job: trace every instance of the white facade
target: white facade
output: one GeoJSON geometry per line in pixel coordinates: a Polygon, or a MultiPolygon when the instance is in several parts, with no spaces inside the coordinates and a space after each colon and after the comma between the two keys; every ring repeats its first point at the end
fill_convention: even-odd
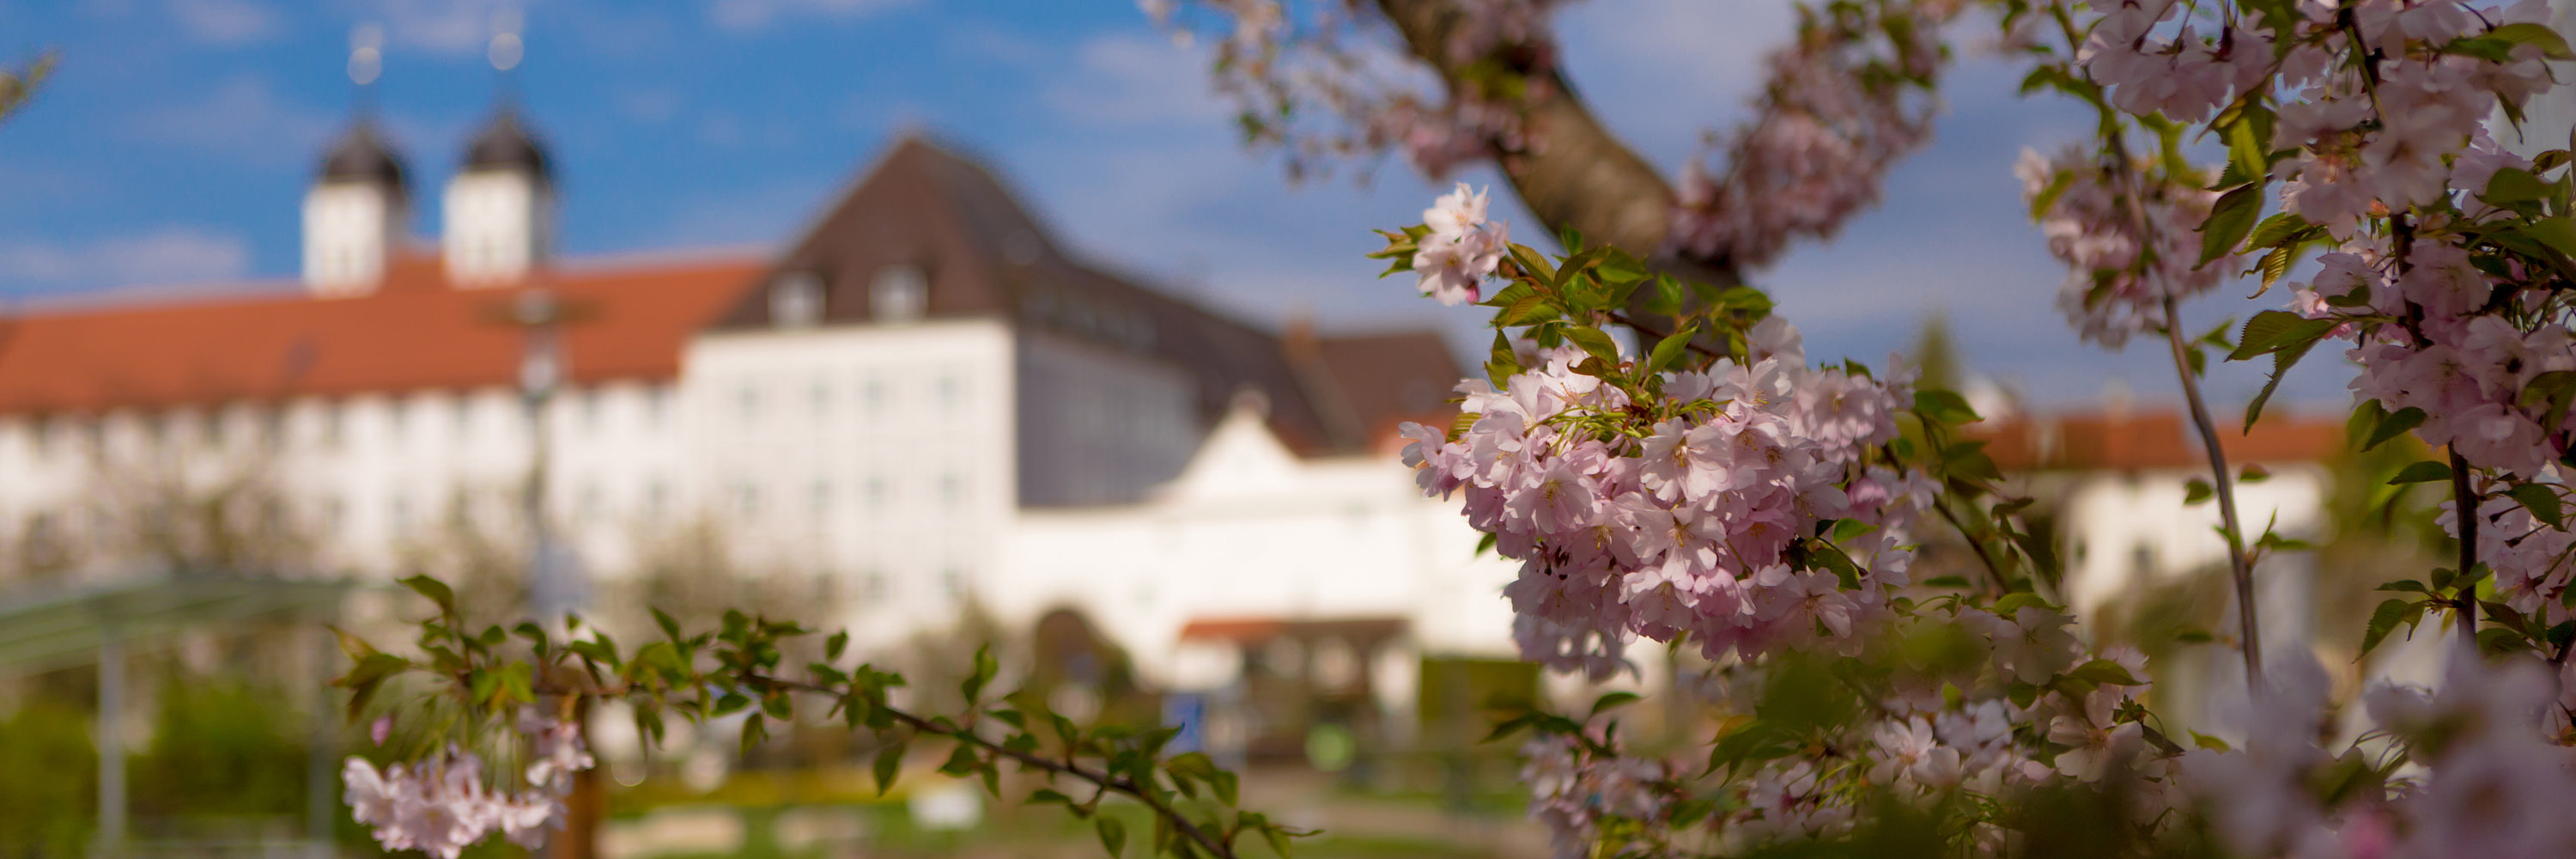
{"type": "Polygon", "coordinates": [[[506,284],[518,281],[550,252],[552,240],[552,190],[542,178],[517,169],[468,169],[457,174],[445,188],[442,203],[443,220],[442,249],[448,276],[460,285],[472,286],[506,284]]]}
{"type": "Polygon", "coordinates": [[[369,292],[382,280],[388,257],[399,246],[408,214],[399,193],[382,185],[358,181],[324,181],[309,190],[303,202],[303,279],[308,289],[319,295],[349,295],[369,292]]]}
{"type": "Polygon", "coordinates": [[[1232,680],[1231,669],[1184,645],[1179,634],[1192,619],[1405,619],[1416,650],[1431,654],[1513,657],[1512,614],[1500,591],[1516,574],[1518,564],[1476,549],[1480,535],[1467,526],[1455,502],[1423,497],[1408,469],[1389,454],[1306,459],[1289,452],[1266,428],[1256,404],[1246,403],[1216,427],[1179,476],[1140,505],[1022,511],[986,595],[989,607],[1008,623],[1027,624],[1057,608],[1076,609],[1131,654],[1149,679],[1183,688],[1216,688],[1232,680]]]}
{"type": "Polygon", "coordinates": [[[726,524],[752,566],[826,577],[851,611],[847,620],[861,644],[889,642],[955,621],[994,565],[997,547],[1008,539],[1017,503],[1012,332],[1001,319],[962,319],[896,325],[874,324],[708,333],[688,346],[680,385],[688,494],[726,524]]]}

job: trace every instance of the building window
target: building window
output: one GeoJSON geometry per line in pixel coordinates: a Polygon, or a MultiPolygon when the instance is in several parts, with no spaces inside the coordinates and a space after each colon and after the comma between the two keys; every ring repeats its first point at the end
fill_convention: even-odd
{"type": "Polygon", "coordinates": [[[648,388],[646,407],[648,423],[655,429],[661,428],[667,420],[669,385],[653,385],[648,388]]]}
{"type": "Polygon", "coordinates": [[[864,573],[864,588],[863,593],[866,598],[873,600],[882,598],[885,594],[887,578],[882,570],[872,567],[864,573]]]}
{"type": "Polygon", "coordinates": [[[582,389],[580,396],[580,407],[585,431],[594,434],[598,433],[603,425],[605,408],[605,394],[598,386],[582,389]]]}
{"type": "Polygon", "coordinates": [[[828,514],[831,501],[831,487],[828,481],[816,480],[810,486],[810,502],[811,510],[816,518],[823,518],[828,514]]]}
{"type": "Polygon", "coordinates": [[[954,372],[944,372],[937,381],[937,394],[940,405],[945,410],[953,412],[963,399],[964,381],[954,372]]]}
{"type": "Polygon", "coordinates": [[[871,416],[881,415],[886,408],[889,398],[887,383],[881,378],[872,376],[865,382],[865,394],[866,408],[871,416]]]}
{"type": "Polygon", "coordinates": [[[346,405],[341,403],[325,403],[322,408],[322,441],[324,445],[335,448],[339,447],[343,442],[346,405]]]}
{"type": "Polygon", "coordinates": [[[817,324],[823,319],[826,300],[823,281],[817,273],[800,271],[786,274],[771,286],[769,298],[772,323],[781,328],[809,327],[817,324]]]}
{"type": "Polygon", "coordinates": [[[870,302],[872,314],[877,321],[887,323],[906,323],[919,320],[925,312],[928,285],[925,275],[919,267],[906,264],[888,265],[878,271],[870,287],[870,302]]]}
{"type": "Polygon", "coordinates": [[[889,482],[884,476],[872,475],[867,479],[866,488],[868,502],[871,508],[880,511],[886,508],[891,500],[891,487],[889,482]]]}
{"type": "Polygon", "coordinates": [[[951,601],[961,601],[966,595],[965,573],[963,569],[954,564],[943,569],[941,576],[942,588],[951,601]]]}
{"type": "Polygon", "coordinates": [[[829,412],[831,389],[828,379],[818,378],[813,381],[809,392],[810,404],[813,415],[818,418],[826,416],[829,412]]]}
{"type": "Polygon", "coordinates": [[[747,423],[753,421],[757,416],[759,408],[759,392],[753,384],[746,382],[739,389],[737,395],[737,406],[741,419],[747,423]]]}
{"type": "Polygon", "coordinates": [[[668,490],[666,484],[658,477],[649,483],[646,495],[646,509],[648,518],[655,521],[662,520],[668,513],[668,490]]]}
{"type": "Polygon", "coordinates": [[[759,492],[757,487],[749,483],[738,484],[736,491],[736,507],[740,516],[748,518],[757,515],[759,510],[759,492]]]}
{"type": "Polygon", "coordinates": [[[958,506],[965,498],[965,482],[962,475],[953,471],[942,474],[939,480],[939,490],[941,502],[948,507],[958,506]]]}

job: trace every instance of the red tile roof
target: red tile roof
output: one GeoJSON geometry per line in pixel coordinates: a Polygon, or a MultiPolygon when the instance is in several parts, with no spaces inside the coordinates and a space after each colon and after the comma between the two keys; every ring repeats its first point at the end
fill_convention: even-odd
{"type": "MultiPolygon", "coordinates": [[[[2122,415],[2074,414],[1975,424],[1965,428],[1968,437],[1988,441],[1987,452],[2002,470],[2013,471],[2060,469],[2133,471],[2147,469],[2205,467],[2198,438],[2181,414],[2169,410],[2122,415]]],[[[2219,416],[2220,443],[2233,463],[2321,461],[2339,454],[2345,445],[2343,423],[2289,416],[2274,416],[2257,423],[2249,432],[2219,416]]]]}
{"type": "MultiPolygon", "coordinates": [[[[451,289],[435,257],[413,257],[397,261],[376,293],[348,298],[276,297],[43,314],[0,320],[0,412],[76,412],[218,404],[230,401],[514,385],[523,346],[520,331],[489,319],[522,288],[451,289]]],[[[532,279],[591,317],[567,329],[568,372],[575,382],[675,378],[686,339],[728,305],[767,266],[756,259],[723,259],[545,271],[532,279]]]]}

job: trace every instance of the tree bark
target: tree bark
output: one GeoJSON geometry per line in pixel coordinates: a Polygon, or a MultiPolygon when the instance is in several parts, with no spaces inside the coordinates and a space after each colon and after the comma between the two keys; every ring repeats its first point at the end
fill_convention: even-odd
{"type": "MultiPolygon", "coordinates": [[[[1677,194],[1664,177],[1600,123],[1557,69],[1534,72],[1534,94],[1516,106],[1528,147],[1499,154],[1499,166],[1520,200],[1553,235],[1572,227],[1591,243],[1612,245],[1656,262],[1675,275],[1718,285],[1739,283],[1738,272],[1726,262],[1668,256],[1666,242],[1677,194]]],[[[1447,49],[1452,33],[1467,13],[1450,0],[1376,0],[1380,10],[1404,38],[1411,53],[1437,70],[1457,96],[1462,69],[1447,49]]]]}

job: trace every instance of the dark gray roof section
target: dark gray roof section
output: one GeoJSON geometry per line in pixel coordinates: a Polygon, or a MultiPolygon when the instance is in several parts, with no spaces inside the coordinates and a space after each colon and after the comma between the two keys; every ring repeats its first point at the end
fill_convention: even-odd
{"type": "Polygon", "coordinates": [[[326,153],[322,163],[319,179],[326,182],[369,182],[391,188],[399,194],[405,192],[405,170],[400,157],[387,142],[371,120],[361,118],[339,137],[326,153]]]}
{"type": "Polygon", "coordinates": [[[466,170],[524,170],[546,183],[552,180],[550,161],[542,145],[533,136],[520,119],[517,111],[505,107],[473,137],[467,148],[462,166],[466,170]]]}
{"type": "MultiPolygon", "coordinates": [[[[763,286],[790,272],[813,272],[825,281],[824,325],[869,320],[869,285],[880,268],[894,264],[916,265],[930,281],[925,317],[993,317],[1155,360],[1195,376],[1203,419],[1212,424],[1244,389],[1259,391],[1269,399],[1272,428],[1297,450],[1313,453],[1354,450],[1366,443],[1351,420],[1328,420],[1313,398],[1330,393],[1315,390],[1273,333],[1114,275],[1070,256],[989,170],[969,158],[918,135],[907,135],[781,255],[763,286]]],[[[749,290],[713,327],[719,330],[769,326],[766,288],[749,290]]]]}

